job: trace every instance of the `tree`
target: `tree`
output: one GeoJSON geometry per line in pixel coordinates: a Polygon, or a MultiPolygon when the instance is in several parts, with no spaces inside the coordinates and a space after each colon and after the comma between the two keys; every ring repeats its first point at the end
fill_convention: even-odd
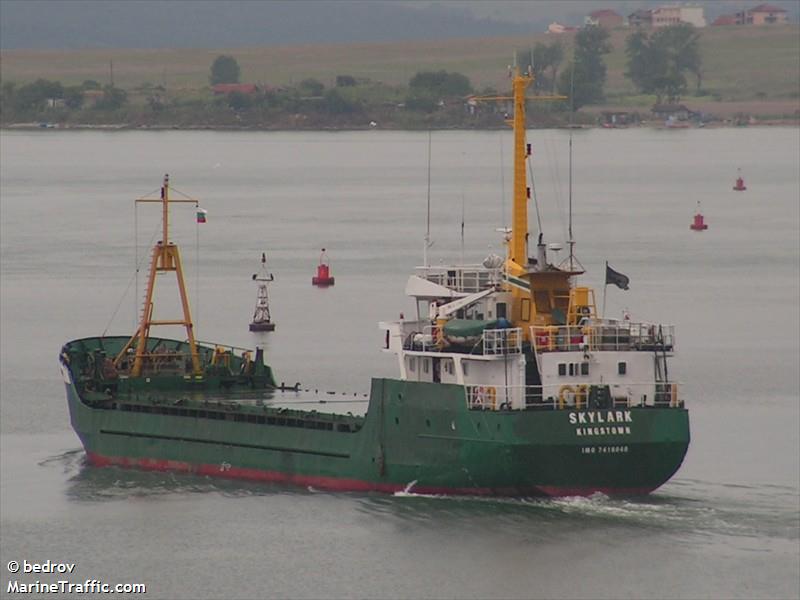
{"type": "Polygon", "coordinates": [[[233,91],[227,95],[227,105],[233,110],[237,112],[245,110],[252,106],[252,100],[249,96],[238,91],[233,91]]]}
{"type": "Polygon", "coordinates": [[[20,87],[14,95],[14,101],[15,109],[20,111],[35,110],[39,110],[43,109],[47,100],[63,98],[64,90],[62,84],[57,81],[51,81],[43,79],[39,79],[34,82],[20,87]]]}
{"type": "Polygon", "coordinates": [[[84,100],[83,94],[84,90],[82,86],[71,86],[64,89],[64,98],[66,106],[71,109],[76,110],[82,107],[84,100]]]}
{"type": "Polygon", "coordinates": [[[104,94],[103,98],[95,104],[95,108],[99,110],[116,110],[122,107],[127,101],[127,93],[121,89],[108,85],[103,88],[104,94]]]}
{"type": "Polygon", "coordinates": [[[610,52],[612,48],[608,40],[609,34],[605,28],[597,26],[589,25],[580,30],[575,37],[575,45],[573,51],[573,62],[561,74],[558,81],[558,92],[569,97],[572,109],[576,111],[583,105],[601,103],[604,99],[604,86],[606,79],[607,71],[603,56],[610,52]]]}
{"type": "Polygon", "coordinates": [[[0,113],[6,113],[11,112],[14,101],[16,83],[11,81],[2,82],[2,86],[0,94],[0,113]]]}
{"type": "Polygon", "coordinates": [[[658,103],[665,99],[671,102],[678,100],[688,87],[685,73],[691,73],[696,77],[697,88],[700,89],[702,61],[699,48],[699,34],[691,24],[682,23],[658,29],[651,35],[639,30],[626,39],[626,53],[628,57],[626,74],[641,93],[656,95],[658,103]]]}
{"type": "Polygon", "coordinates": [[[537,43],[532,50],[519,50],[516,54],[517,63],[524,72],[530,66],[534,76],[534,87],[535,91],[553,93],[556,85],[559,68],[564,56],[564,50],[561,42],[557,41],[549,45],[537,43]]]}
{"type": "Polygon", "coordinates": [[[218,55],[211,66],[210,81],[211,85],[230,83],[240,83],[240,68],[235,58],[225,55],[218,55]]]}
{"type": "Polygon", "coordinates": [[[322,106],[325,111],[331,114],[342,114],[359,112],[362,108],[358,103],[348,99],[338,90],[332,89],[325,92],[322,106]]]}
{"type": "Polygon", "coordinates": [[[416,96],[412,95],[405,99],[405,105],[408,110],[430,113],[434,112],[437,108],[437,102],[431,96],[421,95],[416,96]]]}
{"type": "Polygon", "coordinates": [[[347,75],[338,75],[336,78],[336,87],[351,87],[357,85],[357,81],[353,76],[347,75]]]}
{"type": "Polygon", "coordinates": [[[309,78],[302,81],[298,84],[298,89],[302,96],[318,97],[323,95],[325,85],[313,78],[309,78]]]}

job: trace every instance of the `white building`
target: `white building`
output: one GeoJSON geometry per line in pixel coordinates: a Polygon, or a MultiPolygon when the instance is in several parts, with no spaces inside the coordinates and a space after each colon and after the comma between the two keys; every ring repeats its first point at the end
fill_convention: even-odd
{"type": "Polygon", "coordinates": [[[689,5],[680,7],[680,18],[682,22],[689,23],[699,28],[704,27],[707,25],[704,13],[704,7],[689,5]]]}
{"type": "Polygon", "coordinates": [[[703,7],[691,5],[669,5],[656,8],[651,11],[652,17],[652,28],[663,27],[683,23],[689,23],[696,27],[705,27],[706,23],[703,7]]]}

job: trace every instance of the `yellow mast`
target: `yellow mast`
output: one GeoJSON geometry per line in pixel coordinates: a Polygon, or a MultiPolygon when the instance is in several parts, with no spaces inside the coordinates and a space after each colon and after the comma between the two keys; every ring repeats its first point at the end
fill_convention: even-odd
{"type": "MultiPolygon", "coordinates": [[[[526,138],[526,89],[534,82],[534,77],[530,70],[523,75],[515,65],[512,82],[512,96],[479,97],[475,100],[512,100],[514,116],[506,122],[513,127],[514,141],[514,169],[512,227],[508,247],[505,269],[507,288],[512,294],[511,321],[523,329],[525,337],[529,336],[528,326],[545,307],[538,306],[533,293],[534,283],[532,276],[545,270],[544,255],[537,256],[538,262],[534,268],[530,263],[528,253],[528,204],[530,196],[525,166],[528,153],[526,138]]],[[[549,272],[541,275],[545,279],[539,283],[551,300],[553,295],[552,287],[558,287],[560,283],[569,274],[556,271],[551,278],[549,272]]],[[[565,99],[565,96],[536,96],[529,99],[542,100],[565,99]]],[[[545,312],[551,313],[549,306],[545,312]]]]}
{"type": "Polygon", "coordinates": [[[529,197],[525,164],[528,153],[526,141],[526,100],[548,100],[565,99],[565,96],[535,96],[527,99],[525,95],[526,89],[535,81],[531,71],[523,75],[515,65],[513,73],[512,96],[485,96],[472,98],[476,100],[485,101],[511,100],[513,104],[513,117],[505,122],[513,127],[514,139],[514,184],[511,238],[509,242],[508,258],[510,270],[516,275],[527,272],[528,258],[527,252],[528,230],[528,212],[527,208],[529,197]]]}
{"type": "Polygon", "coordinates": [[[140,323],[136,331],[115,359],[115,366],[119,366],[130,348],[136,347],[134,362],[130,370],[130,376],[137,377],[141,375],[145,358],[151,357],[146,348],[151,327],[159,325],[183,325],[186,330],[190,348],[193,375],[201,377],[202,371],[195,339],[183,271],[178,247],[169,240],[169,204],[176,202],[189,202],[197,205],[197,200],[191,198],[172,200],[169,196],[169,177],[167,173],[164,177],[160,198],[139,198],[135,202],[160,202],[162,206],[162,239],[153,246],[146,293],[140,323]],[[153,297],[157,272],[175,272],[179,289],[183,313],[183,319],[153,320],[153,297]]]}
{"type": "Polygon", "coordinates": [[[530,75],[521,75],[517,67],[513,81],[513,101],[514,163],[514,187],[511,240],[509,246],[509,260],[524,269],[528,262],[527,246],[528,234],[528,214],[527,210],[528,194],[527,179],[525,169],[525,160],[527,155],[525,134],[526,130],[525,90],[532,82],[534,78],[530,75]]]}

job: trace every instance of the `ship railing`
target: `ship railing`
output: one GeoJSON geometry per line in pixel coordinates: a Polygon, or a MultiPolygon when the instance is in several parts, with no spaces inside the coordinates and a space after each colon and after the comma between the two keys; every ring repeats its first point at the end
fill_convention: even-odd
{"type": "Polygon", "coordinates": [[[518,354],[522,352],[522,328],[506,328],[504,329],[487,329],[483,331],[483,355],[497,355],[518,354]]]}
{"type": "Polygon", "coordinates": [[[196,341],[196,344],[212,351],[219,349],[224,352],[228,352],[232,355],[241,357],[246,353],[252,353],[252,349],[230,345],[209,342],[201,341],[196,341]]]}
{"type": "Polygon", "coordinates": [[[654,382],[606,382],[566,383],[525,386],[513,386],[497,385],[490,383],[465,385],[465,399],[469,410],[505,411],[510,410],[587,410],[618,409],[638,407],[649,407],[674,408],[683,407],[684,402],[679,393],[679,384],[675,382],[654,382]]]}
{"type": "Polygon", "coordinates": [[[441,266],[417,267],[415,271],[417,276],[452,290],[465,293],[475,293],[500,283],[499,276],[500,271],[496,269],[489,269],[479,264],[471,265],[441,266]]]}
{"type": "Polygon", "coordinates": [[[427,325],[422,327],[422,331],[413,331],[406,336],[403,345],[405,350],[429,352],[453,352],[473,354],[496,355],[518,354],[522,352],[522,345],[523,337],[521,328],[489,329],[484,330],[480,337],[476,336],[474,340],[463,344],[455,345],[446,340],[441,329],[435,325],[427,325]]]}
{"type": "Polygon", "coordinates": [[[575,326],[562,325],[530,326],[530,335],[537,352],[590,350],[595,351],[624,351],[639,350],[646,351],[661,350],[669,352],[673,351],[675,346],[675,326],[640,322],[592,319],[575,326]]]}

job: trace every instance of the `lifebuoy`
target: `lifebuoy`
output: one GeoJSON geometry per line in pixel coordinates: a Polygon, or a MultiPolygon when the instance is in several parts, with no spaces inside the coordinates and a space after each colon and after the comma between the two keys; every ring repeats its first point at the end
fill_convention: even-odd
{"type": "Polygon", "coordinates": [[[572,386],[568,385],[563,385],[559,390],[559,396],[558,394],[559,404],[559,409],[563,409],[566,404],[566,394],[570,394],[575,395],[575,390],[572,386]]]}
{"type": "Polygon", "coordinates": [[[589,386],[585,384],[582,384],[577,386],[575,397],[576,408],[580,409],[586,402],[588,398],[588,388],[589,386]]]}
{"type": "Polygon", "coordinates": [[[568,385],[563,385],[559,390],[559,409],[565,408],[567,401],[567,394],[572,394],[577,409],[581,409],[586,400],[588,393],[588,385],[582,384],[575,387],[568,385]]]}

